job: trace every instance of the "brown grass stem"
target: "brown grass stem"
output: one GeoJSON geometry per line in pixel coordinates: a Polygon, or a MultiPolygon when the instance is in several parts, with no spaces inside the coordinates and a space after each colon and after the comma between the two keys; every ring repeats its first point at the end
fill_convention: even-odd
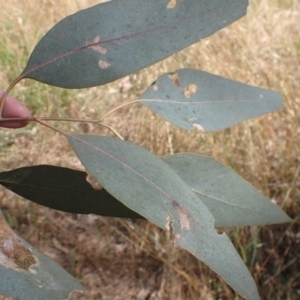
{"type": "Polygon", "coordinates": [[[200,289],[200,286],[199,281],[189,275],[188,273],[181,269],[177,266],[173,264],[162,256],[157,253],[157,251],[153,251],[153,250],[149,244],[149,240],[148,242],[147,239],[144,239],[131,228],[130,227],[126,222],[121,219],[118,219],[119,223],[140,243],[138,244],[143,244],[144,251],[149,254],[156,259],[161,261],[171,269],[172,269],[190,283],[192,284],[195,289],[200,289]]]}

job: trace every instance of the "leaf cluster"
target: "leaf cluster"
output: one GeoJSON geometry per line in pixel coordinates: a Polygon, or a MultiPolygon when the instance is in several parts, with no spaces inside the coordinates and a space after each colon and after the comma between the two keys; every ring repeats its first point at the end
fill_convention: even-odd
{"type": "MultiPolygon", "coordinates": [[[[289,222],[290,218],[280,209],[229,168],[211,158],[189,153],[181,153],[165,157],[158,157],[141,147],[127,141],[109,124],[104,123],[104,119],[120,107],[116,107],[97,120],[83,120],[104,126],[112,131],[117,138],[62,132],[47,123],[51,118],[28,118],[62,134],[68,141],[88,173],[54,166],[30,166],[0,173],[0,184],[23,197],[39,204],[62,211],[84,214],[91,213],[110,217],[129,218],[145,218],[165,230],[172,231],[176,244],[190,252],[222,277],[234,290],[247,299],[260,299],[252,276],[225,233],[219,234],[215,227],[258,225],[289,222]],[[101,185],[97,190],[85,180],[89,174],[101,185]]],[[[33,51],[23,72],[14,80],[5,93],[0,106],[1,114],[8,94],[21,79],[28,78],[59,87],[76,89],[106,84],[153,64],[214,33],[245,15],[248,4],[248,0],[187,0],[183,1],[151,0],[112,0],[78,12],[60,21],[42,38],[33,51]]],[[[221,130],[245,120],[279,109],[282,105],[279,93],[237,82],[195,69],[181,69],[173,73],[163,74],[137,99],[120,106],[141,103],[175,126],[188,130],[196,129],[202,132],[221,130]]],[[[36,291],[47,292],[42,299],[59,299],[66,297],[73,290],[82,287],[51,261],[12,233],[1,215],[0,232],[0,293],[23,299],[41,299],[36,291]],[[7,251],[7,242],[13,240],[12,250],[7,251]],[[31,291],[29,285],[35,287],[31,291]],[[23,259],[19,260],[21,252],[23,259]]],[[[83,121],[78,118],[71,121],[83,121]]]]}

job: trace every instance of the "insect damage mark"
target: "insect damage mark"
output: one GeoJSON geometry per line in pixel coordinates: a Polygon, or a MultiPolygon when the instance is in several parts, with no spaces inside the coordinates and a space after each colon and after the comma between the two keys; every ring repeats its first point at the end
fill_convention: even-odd
{"type": "Polygon", "coordinates": [[[154,84],[156,85],[153,85],[153,89],[154,91],[158,91],[158,85],[154,84]]]}
{"type": "Polygon", "coordinates": [[[193,126],[195,128],[203,132],[205,131],[202,125],[194,123],[193,126]]]}
{"type": "Polygon", "coordinates": [[[176,240],[181,239],[181,234],[177,233],[176,235],[175,233],[175,239],[178,239],[176,240]]]}
{"type": "Polygon", "coordinates": [[[101,39],[100,36],[96,36],[93,40],[94,41],[86,41],[86,46],[94,51],[104,55],[107,53],[107,49],[101,46],[100,47],[100,43],[101,39]]]}
{"type": "Polygon", "coordinates": [[[177,1],[178,0],[170,0],[167,5],[167,8],[171,9],[176,7],[177,1]]]}
{"type": "Polygon", "coordinates": [[[187,85],[184,89],[184,94],[186,98],[190,98],[192,96],[197,93],[198,88],[196,84],[191,84],[187,85]]]}
{"type": "Polygon", "coordinates": [[[63,34],[65,35],[60,36],[59,39],[60,42],[64,42],[67,38],[67,34],[63,34]]]}
{"type": "Polygon", "coordinates": [[[28,270],[33,265],[37,263],[37,260],[30,250],[23,245],[9,227],[4,219],[2,214],[0,212],[0,262],[4,267],[17,268],[28,270]]]}
{"type": "Polygon", "coordinates": [[[171,81],[175,86],[180,87],[180,79],[177,72],[173,72],[175,73],[171,73],[170,72],[169,77],[171,81]]]}
{"type": "MultiPolygon", "coordinates": [[[[178,214],[179,219],[180,223],[180,226],[181,230],[190,230],[190,222],[188,217],[189,215],[180,205],[176,204],[175,207],[178,214]]],[[[178,234],[177,234],[178,237],[180,235],[178,234]]],[[[175,235],[175,236],[177,239],[176,235],[175,235]]]]}
{"type": "Polygon", "coordinates": [[[172,231],[173,229],[173,225],[174,221],[168,216],[167,218],[166,229],[168,231],[172,231]]]}
{"type": "Polygon", "coordinates": [[[102,69],[106,69],[111,65],[109,63],[103,60],[99,60],[99,62],[98,63],[100,68],[102,69]]]}

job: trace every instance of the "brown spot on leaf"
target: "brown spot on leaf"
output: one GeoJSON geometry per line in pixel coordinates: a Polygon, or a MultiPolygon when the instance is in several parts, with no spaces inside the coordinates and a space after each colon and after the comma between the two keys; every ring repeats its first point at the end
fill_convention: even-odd
{"type": "Polygon", "coordinates": [[[172,231],[173,229],[173,221],[169,216],[167,217],[166,230],[168,231],[172,231]]]}
{"type": "Polygon", "coordinates": [[[175,239],[181,239],[181,234],[177,233],[176,235],[175,233],[175,239]]]}
{"type": "Polygon", "coordinates": [[[203,132],[205,131],[202,125],[194,123],[193,126],[195,128],[203,132]]]}
{"type": "Polygon", "coordinates": [[[186,86],[184,90],[184,94],[186,98],[189,98],[195,94],[196,94],[196,93],[198,89],[197,85],[195,84],[190,84],[186,86]]]}
{"type": "Polygon", "coordinates": [[[27,270],[33,265],[37,263],[37,260],[30,250],[25,246],[21,243],[17,237],[7,224],[4,219],[2,214],[0,212],[0,264],[6,267],[17,267],[22,269],[27,270]]]}
{"type": "Polygon", "coordinates": [[[102,60],[98,60],[100,61],[97,63],[99,63],[99,67],[102,69],[106,69],[111,65],[107,62],[102,60]]]}
{"type": "Polygon", "coordinates": [[[64,42],[66,40],[67,36],[67,34],[65,34],[59,37],[60,42],[64,42]]]}
{"type": "Polygon", "coordinates": [[[172,9],[170,8],[175,8],[177,3],[177,0],[170,0],[167,5],[167,8],[172,9]]]}
{"type": "Polygon", "coordinates": [[[93,41],[86,41],[86,46],[90,46],[88,48],[92,49],[94,51],[104,55],[107,53],[107,49],[103,48],[105,47],[100,46],[100,42],[101,40],[100,36],[96,36],[93,41]]]}
{"type": "Polygon", "coordinates": [[[181,230],[190,230],[190,222],[188,216],[189,216],[187,212],[179,205],[176,205],[175,207],[177,211],[179,217],[181,230]]]}
{"type": "Polygon", "coordinates": [[[177,72],[173,72],[175,73],[171,73],[170,72],[169,77],[174,85],[178,87],[180,87],[180,79],[177,72]]]}

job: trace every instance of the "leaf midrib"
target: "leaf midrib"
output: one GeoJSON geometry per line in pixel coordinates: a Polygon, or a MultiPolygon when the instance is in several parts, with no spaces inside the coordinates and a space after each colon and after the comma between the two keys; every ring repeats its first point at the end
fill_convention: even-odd
{"type": "Polygon", "coordinates": [[[226,201],[212,196],[201,192],[197,190],[192,188],[192,191],[196,193],[197,194],[205,196],[214,200],[221,203],[225,204],[229,206],[236,207],[241,209],[248,210],[251,212],[255,212],[264,216],[268,216],[268,215],[261,212],[261,211],[245,207],[232,203],[226,201]]]}

